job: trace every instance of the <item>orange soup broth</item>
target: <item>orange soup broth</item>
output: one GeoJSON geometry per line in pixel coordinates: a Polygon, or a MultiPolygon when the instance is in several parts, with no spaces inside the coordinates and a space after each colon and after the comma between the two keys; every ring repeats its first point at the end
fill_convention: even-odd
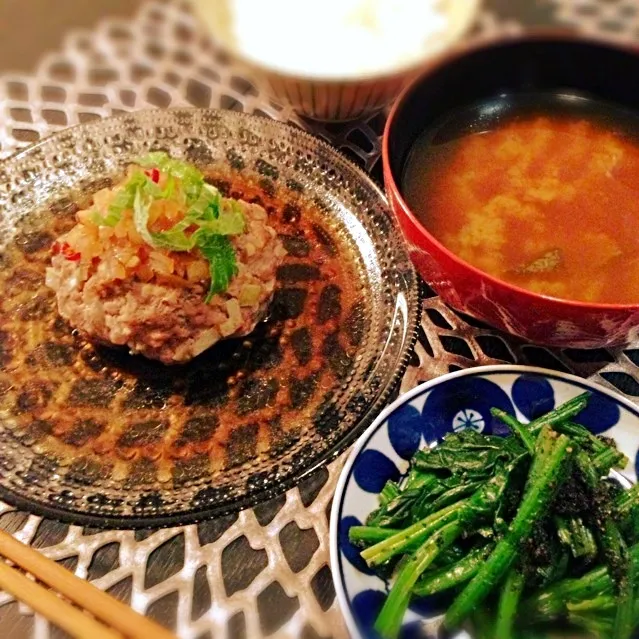
{"type": "Polygon", "coordinates": [[[601,303],[639,303],[639,146],[632,138],[592,121],[571,117],[532,116],[505,123],[490,131],[467,135],[450,142],[431,146],[425,139],[418,141],[410,159],[405,176],[405,193],[408,202],[429,231],[457,256],[497,278],[541,294],[567,299],[601,303]]]}

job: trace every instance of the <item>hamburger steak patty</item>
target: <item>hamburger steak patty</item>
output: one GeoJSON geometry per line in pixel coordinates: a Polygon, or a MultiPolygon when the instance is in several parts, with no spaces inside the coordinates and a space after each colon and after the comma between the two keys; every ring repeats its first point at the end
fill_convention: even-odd
{"type": "MultiPolygon", "coordinates": [[[[60,315],[88,339],[100,343],[127,346],[131,351],[168,364],[184,363],[198,355],[221,339],[247,335],[262,318],[274,291],[277,269],[286,253],[276,232],[268,223],[267,214],[261,206],[238,201],[246,220],[246,232],[231,239],[236,255],[238,272],[225,292],[215,296],[206,304],[206,286],[200,282],[186,287],[180,278],[158,276],[147,282],[131,278],[114,278],[104,261],[91,270],[78,261],[69,261],[63,254],[54,255],[46,275],[46,284],[55,291],[60,315]]],[[[66,233],[57,242],[65,242],[66,233]]]]}

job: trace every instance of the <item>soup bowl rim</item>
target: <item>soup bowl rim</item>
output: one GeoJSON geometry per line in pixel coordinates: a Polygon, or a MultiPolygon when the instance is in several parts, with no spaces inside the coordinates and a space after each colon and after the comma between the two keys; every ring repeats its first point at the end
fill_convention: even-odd
{"type": "Polygon", "coordinates": [[[577,310],[626,311],[639,310],[639,300],[635,303],[617,303],[595,302],[558,297],[535,292],[499,278],[473,265],[448,248],[431,233],[415,214],[403,195],[403,190],[400,185],[401,176],[397,176],[391,165],[392,152],[390,148],[391,130],[400,124],[399,111],[418,86],[429,79],[434,73],[461,59],[480,51],[501,47],[505,45],[529,42],[555,42],[568,44],[579,43],[605,47],[635,55],[639,66],[639,47],[596,36],[576,34],[570,31],[555,29],[537,29],[528,32],[524,35],[505,35],[497,38],[493,37],[481,38],[470,44],[460,46],[432,60],[424,69],[399,95],[393,104],[385,124],[382,140],[382,153],[383,173],[388,199],[392,206],[393,200],[397,203],[414,228],[425,241],[436,246],[447,258],[474,275],[501,289],[525,298],[532,303],[537,299],[577,310]]]}

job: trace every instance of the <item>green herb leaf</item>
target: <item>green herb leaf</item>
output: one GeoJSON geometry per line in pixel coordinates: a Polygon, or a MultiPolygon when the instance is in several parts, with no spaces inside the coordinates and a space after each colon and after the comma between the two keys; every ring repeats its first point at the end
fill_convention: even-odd
{"type": "Polygon", "coordinates": [[[137,162],[140,166],[147,168],[157,168],[163,172],[178,178],[187,197],[187,202],[193,202],[197,200],[204,184],[204,176],[196,167],[183,161],[172,158],[163,152],[152,152],[138,159],[137,162]]]}
{"type": "Polygon", "coordinates": [[[206,303],[214,296],[227,290],[231,280],[238,272],[235,250],[227,236],[244,233],[246,221],[241,208],[235,201],[223,199],[218,189],[204,182],[203,174],[193,166],[172,158],[162,152],[154,152],[137,160],[139,165],[146,168],[157,168],[165,174],[166,180],[163,189],[142,171],[135,172],[118,192],[106,216],[97,222],[103,225],[116,226],[124,210],[133,208],[133,217],[136,230],[147,244],[157,249],[172,251],[188,252],[197,247],[209,264],[211,280],[206,303]],[[187,208],[185,217],[170,229],[159,232],[151,232],[148,227],[150,206],[157,200],[178,200],[187,208]],[[187,230],[194,226],[199,228],[188,235],[187,230]]]}
{"type": "Polygon", "coordinates": [[[169,174],[166,179],[165,186],[161,192],[159,197],[163,199],[174,199],[178,198],[183,199],[182,194],[176,187],[176,181],[173,175],[169,174]]]}
{"type": "Polygon", "coordinates": [[[198,239],[198,246],[200,250],[209,263],[210,275],[211,279],[209,291],[205,300],[207,304],[214,295],[221,293],[227,290],[231,279],[238,273],[235,251],[229,240],[226,236],[202,233],[198,239]]]}
{"type": "Polygon", "coordinates": [[[150,234],[156,247],[174,251],[179,251],[183,252],[192,250],[196,244],[196,234],[186,235],[185,231],[190,225],[189,221],[183,220],[169,230],[150,234]]]}
{"type": "Polygon", "coordinates": [[[144,183],[148,181],[146,176],[141,172],[135,172],[129,179],[117,192],[111,203],[105,216],[102,216],[96,211],[93,216],[93,220],[97,225],[113,227],[120,221],[122,214],[125,210],[133,208],[135,195],[137,191],[144,183]]]}
{"type": "Polygon", "coordinates": [[[231,210],[220,213],[219,217],[213,220],[199,223],[201,230],[218,235],[238,235],[244,233],[246,221],[245,217],[241,211],[235,210],[231,210]]]}
{"type": "Polygon", "coordinates": [[[93,211],[91,218],[95,225],[102,226],[115,227],[121,218],[121,213],[112,212],[110,208],[106,216],[102,216],[98,211],[93,211]]]}
{"type": "Polygon", "coordinates": [[[208,184],[204,183],[197,200],[189,207],[186,216],[194,221],[205,220],[214,220],[218,218],[222,204],[222,197],[218,190],[214,187],[208,184]]]}
{"type": "Polygon", "coordinates": [[[149,210],[152,202],[152,199],[142,193],[142,189],[138,189],[135,194],[133,203],[134,219],[134,224],[137,231],[144,240],[150,245],[154,247],[156,246],[152,236],[148,229],[149,210]]]}

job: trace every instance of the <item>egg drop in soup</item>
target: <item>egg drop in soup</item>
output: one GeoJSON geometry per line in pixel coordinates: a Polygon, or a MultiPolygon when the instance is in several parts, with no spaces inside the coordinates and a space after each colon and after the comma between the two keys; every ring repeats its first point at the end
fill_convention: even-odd
{"type": "Polygon", "coordinates": [[[500,280],[544,295],[572,300],[616,304],[639,303],[639,118],[630,112],[578,96],[503,96],[491,102],[470,106],[423,133],[412,148],[403,177],[403,189],[407,202],[428,231],[456,256],[500,280]]]}

